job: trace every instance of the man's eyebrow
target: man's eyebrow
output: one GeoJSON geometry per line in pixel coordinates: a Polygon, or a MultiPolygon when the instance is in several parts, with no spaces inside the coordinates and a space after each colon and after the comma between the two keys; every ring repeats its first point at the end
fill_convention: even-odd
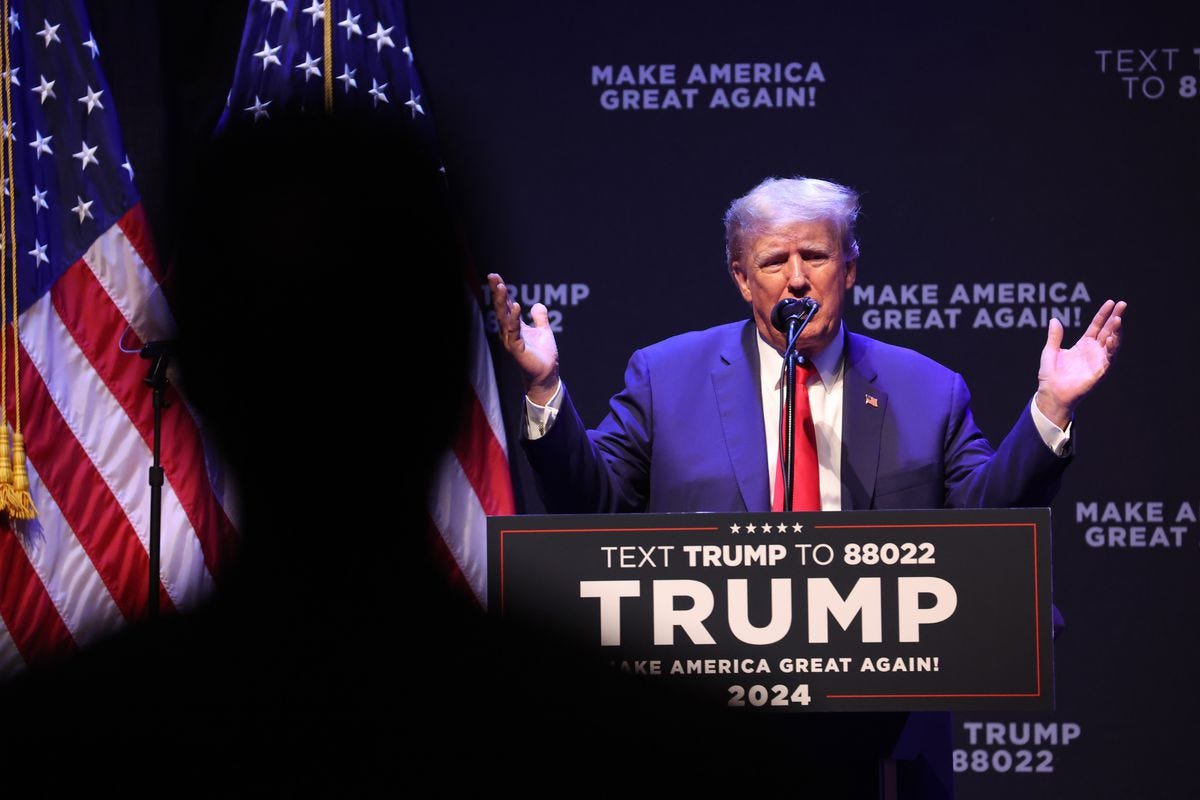
{"type": "Polygon", "coordinates": [[[762,250],[755,254],[754,261],[757,264],[766,263],[787,255],[788,249],[784,247],[770,247],[762,250]]]}

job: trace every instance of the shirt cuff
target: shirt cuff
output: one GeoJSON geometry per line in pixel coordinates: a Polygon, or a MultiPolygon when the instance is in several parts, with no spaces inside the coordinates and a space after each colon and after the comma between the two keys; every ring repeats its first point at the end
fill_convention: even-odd
{"type": "Polygon", "coordinates": [[[1061,429],[1053,422],[1037,407],[1036,396],[1030,403],[1030,409],[1033,422],[1044,443],[1056,456],[1063,457],[1070,455],[1072,444],[1071,432],[1073,421],[1069,422],[1065,430],[1061,429]]]}
{"type": "Polygon", "coordinates": [[[562,381],[560,380],[552,397],[545,406],[536,404],[526,396],[526,438],[531,441],[541,438],[548,431],[555,421],[562,402],[562,381]]]}

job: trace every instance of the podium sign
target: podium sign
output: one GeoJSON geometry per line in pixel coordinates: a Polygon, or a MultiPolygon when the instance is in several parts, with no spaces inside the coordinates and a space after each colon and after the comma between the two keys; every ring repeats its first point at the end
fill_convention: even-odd
{"type": "Polygon", "coordinates": [[[708,702],[774,711],[1045,710],[1052,709],[1050,510],[1004,509],[817,513],[591,515],[496,517],[488,521],[490,611],[586,649],[620,670],[645,675],[672,688],[697,691],[708,702]]]}

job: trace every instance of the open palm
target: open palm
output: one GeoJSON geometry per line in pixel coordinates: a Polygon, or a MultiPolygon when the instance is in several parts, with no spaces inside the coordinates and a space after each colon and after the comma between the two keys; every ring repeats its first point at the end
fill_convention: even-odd
{"type": "Polygon", "coordinates": [[[501,276],[492,272],[488,276],[501,342],[516,362],[523,376],[527,394],[533,402],[544,405],[555,392],[558,382],[558,352],[553,332],[550,326],[546,307],[538,302],[530,309],[533,326],[525,324],[520,318],[521,306],[512,301],[501,276]]]}
{"type": "Polygon", "coordinates": [[[1087,329],[1073,346],[1066,350],[1061,347],[1064,331],[1060,322],[1052,320],[1049,327],[1046,344],[1041,354],[1038,377],[1039,383],[1037,402],[1043,413],[1062,428],[1069,422],[1076,406],[1106,374],[1120,345],[1120,327],[1127,303],[1109,300],[1102,305],[1087,329]]]}

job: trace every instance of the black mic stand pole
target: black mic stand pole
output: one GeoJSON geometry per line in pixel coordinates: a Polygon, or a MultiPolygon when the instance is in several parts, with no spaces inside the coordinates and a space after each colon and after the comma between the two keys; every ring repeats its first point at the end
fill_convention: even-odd
{"type": "Polygon", "coordinates": [[[787,315],[787,345],[784,352],[784,376],[782,384],[783,394],[781,412],[783,419],[783,465],[784,487],[783,511],[788,512],[793,511],[794,461],[795,434],[794,430],[796,387],[796,367],[805,359],[795,350],[798,338],[817,311],[817,305],[808,299],[807,313],[802,316],[787,315]]]}
{"type": "Polygon", "coordinates": [[[174,351],[174,342],[149,342],[140,352],[141,357],[151,361],[150,371],[143,382],[152,388],[154,416],[153,450],[152,465],[149,470],[149,484],[151,489],[150,508],[148,606],[148,619],[154,621],[159,617],[159,599],[162,501],[162,487],[164,483],[164,471],[161,465],[161,434],[162,410],[169,405],[166,401],[167,372],[171,355],[174,351]]]}
{"type": "Polygon", "coordinates": [[[783,459],[784,490],[783,509],[786,513],[793,511],[794,461],[795,432],[794,427],[795,412],[796,370],[798,362],[802,357],[797,352],[795,346],[798,336],[803,327],[798,319],[794,317],[789,320],[788,329],[788,344],[784,356],[783,406],[784,419],[783,434],[783,459]]]}

